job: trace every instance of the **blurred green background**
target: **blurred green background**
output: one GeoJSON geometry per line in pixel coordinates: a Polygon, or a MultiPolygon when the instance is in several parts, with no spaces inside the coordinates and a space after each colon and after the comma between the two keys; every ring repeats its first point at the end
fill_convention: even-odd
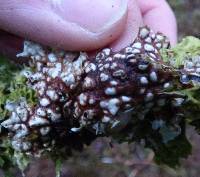
{"type": "Polygon", "coordinates": [[[168,0],[176,15],[178,24],[179,35],[179,39],[180,39],[185,36],[190,35],[197,36],[195,37],[200,37],[200,0],[168,0]]]}

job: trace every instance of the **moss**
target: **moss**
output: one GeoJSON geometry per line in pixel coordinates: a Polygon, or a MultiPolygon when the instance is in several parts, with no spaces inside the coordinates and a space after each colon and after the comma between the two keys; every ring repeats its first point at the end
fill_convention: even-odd
{"type": "MultiPolygon", "coordinates": [[[[19,101],[21,97],[22,97],[26,98],[29,104],[34,105],[37,101],[36,97],[36,93],[31,89],[26,86],[26,78],[20,74],[22,69],[22,67],[18,67],[15,65],[9,62],[6,58],[2,57],[0,57],[0,73],[1,71],[0,80],[0,116],[1,122],[9,116],[7,110],[3,109],[7,101],[19,101]]],[[[1,127],[0,151],[0,167],[5,170],[5,175],[9,177],[9,172],[11,168],[17,165],[18,165],[21,170],[23,170],[28,163],[28,160],[25,154],[20,154],[14,151],[12,147],[10,141],[7,136],[7,132],[1,127]]]]}
{"type": "MultiPolygon", "coordinates": [[[[200,39],[190,36],[185,38],[177,45],[174,48],[163,51],[162,54],[164,61],[172,63],[178,68],[182,67],[184,65],[184,61],[194,57],[200,57],[200,39]]],[[[195,127],[198,132],[200,132],[200,86],[199,84],[194,87],[189,89],[180,90],[180,93],[182,93],[187,96],[187,101],[183,108],[186,119],[188,123],[195,127]]]]}
{"type": "Polygon", "coordinates": [[[175,61],[173,63],[177,68],[184,64],[184,61],[189,58],[193,57],[198,56],[200,55],[200,39],[190,36],[189,36],[185,38],[178,44],[173,48],[167,50],[163,50],[162,53],[164,61],[169,62],[175,61]]]}
{"type": "Polygon", "coordinates": [[[0,72],[2,73],[0,76],[0,119],[3,120],[7,116],[7,112],[4,108],[6,101],[10,101],[15,102],[20,100],[20,98],[24,97],[30,105],[34,105],[37,101],[36,94],[33,90],[27,87],[26,83],[26,79],[23,75],[22,77],[21,70],[23,68],[20,68],[9,62],[6,58],[0,57],[0,72]]]}

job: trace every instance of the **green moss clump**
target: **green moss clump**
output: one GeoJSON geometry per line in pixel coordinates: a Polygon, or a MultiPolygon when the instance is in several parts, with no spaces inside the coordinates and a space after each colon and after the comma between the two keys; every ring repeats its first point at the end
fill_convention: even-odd
{"type": "MultiPolygon", "coordinates": [[[[9,117],[8,112],[4,107],[7,101],[15,102],[20,100],[22,97],[26,98],[27,102],[31,105],[33,105],[37,103],[36,93],[31,89],[26,86],[26,82],[27,80],[21,73],[23,67],[18,67],[11,63],[5,58],[4,57],[0,57],[0,74],[1,72],[0,79],[0,122],[9,117]]],[[[11,169],[17,165],[22,170],[24,170],[26,166],[27,166],[29,161],[26,155],[24,154],[20,154],[17,152],[15,152],[11,146],[11,143],[7,135],[7,131],[2,127],[0,127],[1,138],[0,141],[0,166],[4,171],[6,176],[9,176],[10,172],[9,174],[10,169],[11,169]]]]}
{"type": "Polygon", "coordinates": [[[26,98],[27,102],[31,105],[32,105],[36,104],[37,100],[35,91],[27,87],[26,83],[27,79],[21,74],[22,68],[18,67],[13,64],[10,63],[6,58],[0,57],[0,74],[1,72],[0,79],[0,119],[3,120],[4,120],[7,115],[7,111],[4,108],[5,103],[6,105],[6,101],[16,102],[20,100],[22,97],[26,98]]]}
{"type": "Polygon", "coordinates": [[[190,36],[189,36],[185,38],[178,44],[173,48],[163,50],[162,53],[163,59],[165,62],[169,62],[173,64],[173,66],[178,67],[182,66],[184,63],[184,62],[186,59],[198,56],[200,56],[200,39],[190,36]]]}

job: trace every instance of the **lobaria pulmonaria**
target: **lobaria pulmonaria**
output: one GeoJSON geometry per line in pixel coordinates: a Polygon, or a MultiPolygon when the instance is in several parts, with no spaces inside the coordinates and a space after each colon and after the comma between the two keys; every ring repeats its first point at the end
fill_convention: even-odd
{"type": "Polygon", "coordinates": [[[56,147],[68,147],[72,148],[78,145],[86,144],[99,136],[111,136],[116,137],[123,141],[139,141],[144,139],[154,151],[158,151],[157,147],[153,147],[152,136],[158,136],[157,140],[165,144],[185,134],[185,118],[183,109],[183,105],[187,102],[187,96],[181,90],[192,88],[199,83],[200,61],[199,57],[186,60],[184,64],[177,67],[173,66],[173,62],[168,62],[164,61],[162,56],[163,50],[169,50],[170,46],[169,42],[165,36],[160,33],[154,34],[147,26],[140,29],[138,36],[132,44],[118,52],[114,52],[109,48],[104,49],[94,57],[89,57],[85,52],[69,52],[58,50],[53,50],[35,43],[28,41],[24,42],[24,51],[16,56],[19,57],[28,57],[28,65],[20,73],[26,78],[25,85],[36,92],[37,102],[31,106],[23,96],[18,101],[12,102],[7,100],[5,107],[9,115],[1,124],[8,132],[12,146],[17,151],[24,152],[27,154],[35,154],[40,153],[46,150],[50,151],[56,147]],[[146,130],[151,127],[151,134],[146,130]],[[139,131],[142,135],[137,135],[139,131]]]}

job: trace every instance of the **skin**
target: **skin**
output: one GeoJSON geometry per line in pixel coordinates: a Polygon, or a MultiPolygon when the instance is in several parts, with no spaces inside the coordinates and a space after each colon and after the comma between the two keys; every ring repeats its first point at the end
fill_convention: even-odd
{"type": "Polygon", "coordinates": [[[132,42],[136,36],[140,26],[148,25],[150,27],[156,32],[158,31],[164,33],[171,41],[172,45],[176,43],[177,39],[177,31],[176,20],[172,11],[168,4],[165,0],[75,0],[22,0],[8,0],[4,1],[0,1],[0,52],[8,56],[13,57],[22,49],[23,40],[27,39],[56,48],[60,48],[73,51],[92,51],[109,46],[115,51],[119,50],[132,42]]]}

